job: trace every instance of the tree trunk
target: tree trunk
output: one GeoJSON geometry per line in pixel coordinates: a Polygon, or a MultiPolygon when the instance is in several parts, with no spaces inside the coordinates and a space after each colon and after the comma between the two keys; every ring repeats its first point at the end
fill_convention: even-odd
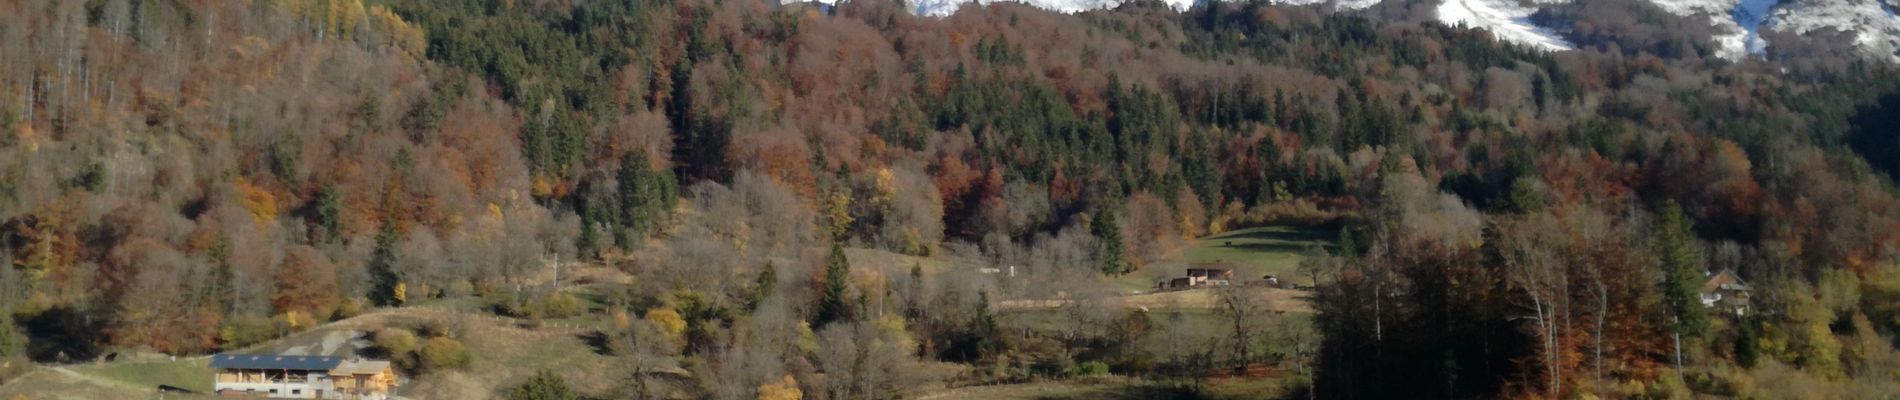
{"type": "Polygon", "coordinates": [[[1539,328],[1542,332],[1541,344],[1544,352],[1544,361],[1546,372],[1550,381],[1551,396],[1555,397],[1559,392],[1559,380],[1555,339],[1555,327],[1551,311],[1544,303],[1539,296],[1531,296],[1536,314],[1536,318],[1539,328]]]}
{"type": "Polygon", "coordinates": [[[1375,288],[1374,299],[1375,310],[1374,311],[1375,333],[1375,342],[1382,343],[1382,287],[1375,277],[1374,288],[1375,288]]]}
{"type": "Polygon", "coordinates": [[[1674,361],[1676,373],[1679,379],[1683,379],[1682,366],[1683,366],[1682,357],[1682,350],[1680,340],[1680,327],[1678,326],[1672,330],[1672,339],[1674,351],[1674,361]]]}
{"type": "Polygon", "coordinates": [[[28,82],[23,91],[22,98],[24,113],[24,117],[23,121],[29,126],[35,117],[35,100],[36,95],[35,93],[38,82],[37,74],[29,73],[29,77],[28,82]]]}
{"type": "Polygon", "coordinates": [[[1595,332],[1593,336],[1595,344],[1593,349],[1594,355],[1594,370],[1593,379],[1598,387],[1598,391],[1601,392],[1602,368],[1603,328],[1605,322],[1607,311],[1607,288],[1600,280],[1599,275],[1598,290],[1598,308],[1596,317],[1595,332]]]}

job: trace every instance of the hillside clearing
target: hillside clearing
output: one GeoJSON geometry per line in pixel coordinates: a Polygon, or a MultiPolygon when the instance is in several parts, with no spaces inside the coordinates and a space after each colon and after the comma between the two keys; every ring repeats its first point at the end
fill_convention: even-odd
{"type": "Polygon", "coordinates": [[[1322,227],[1303,227],[1277,225],[1233,230],[1193,240],[1182,253],[1180,263],[1163,262],[1115,279],[1116,289],[1126,292],[1146,292],[1154,290],[1157,282],[1184,275],[1182,268],[1187,265],[1210,264],[1225,264],[1235,268],[1235,279],[1243,281],[1259,280],[1268,275],[1273,275],[1285,282],[1311,285],[1311,279],[1298,273],[1298,266],[1310,250],[1336,248],[1337,233],[1322,227]]]}
{"type": "MultiPolygon", "coordinates": [[[[1208,289],[1196,289],[1117,296],[1103,299],[1104,304],[1120,308],[1210,310],[1217,306],[1216,291],[1208,289]]],[[[1258,287],[1247,287],[1240,290],[1258,291],[1267,305],[1268,310],[1297,313],[1311,313],[1313,310],[1308,300],[1309,292],[1299,290],[1258,287]]],[[[1000,310],[1026,310],[1058,308],[1076,301],[1078,299],[1017,299],[997,302],[995,307],[1000,310]]]]}

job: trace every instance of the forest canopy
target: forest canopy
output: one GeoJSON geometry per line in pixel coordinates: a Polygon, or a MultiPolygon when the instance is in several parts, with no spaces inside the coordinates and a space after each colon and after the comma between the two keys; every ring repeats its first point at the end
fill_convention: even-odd
{"type": "MultiPolygon", "coordinates": [[[[118,348],[195,355],[233,349],[376,307],[435,299],[496,298],[500,314],[564,313],[540,274],[552,263],[595,263],[642,278],[627,334],[679,339],[659,352],[700,358],[695,376],[739,389],[700,388],[706,397],[755,398],[768,388],[836,399],[899,392],[920,377],[881,375],[797,346],[842,347],[840,354],[889,354],[886,366],[925,360],[995,366],[1038,349],[998,338],[991,300],[1053,296],[1126,275],[1175,267],[1187,240],[1239,228],[1281,223],[1338,230],[1351,240],[1310,260],[1317,334],[1310,394],[1332,398],[1383,398],[1435,391],[1456,398],[1593,394],[1620,398],[1680,389],[1736,396],[1740,380],[1689,366],[1735,365],[1828,384],[1843,396],[1898,390],[1900,202],[1892,178],[1900,173],[1900,70],[1845,54],[1732,63],[1706,60],[1706,32],[1595,24],[1581,51],[1548,52],[1512,46],[1481,30],[1257,1],[1209,2],[1181,12],[1147,0],[1067,16],[1010,3],[966,7],[946,18],[912,16],[899,2],[863,0],[822,7],[708,0],[566,1],[291,0],[238,2],[111,0],[45,2],[0,0],[0,261],[0,303],[28,342],[18,355],[44,362],[92,359],[118,348]],[[941,283],[848,269],[847,247],[1012,267],[1051,284],[941,283]],[[1705,316],[1693,292],[1708,273],[1728,270],[1754,285],[1757,313],[1705,316]],[[793,348],[747,359],[744,348],[793,348]],[[814,370],[856,379],[812,380],[814,370]]],[[[1071,366],[1093,361],[1117,373],[1181,374],[1191,363],[1130,356],[1111,331],[1061,354],[1071,366]]],[[[1650,10],[1617,2],[1584,2],[1537,18],[1583,21],[1650,10]]]]}

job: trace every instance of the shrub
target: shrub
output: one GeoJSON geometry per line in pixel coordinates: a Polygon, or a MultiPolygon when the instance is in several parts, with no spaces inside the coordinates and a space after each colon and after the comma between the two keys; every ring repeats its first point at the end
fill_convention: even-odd
{"type": "Polygon", "coordinates": [[[415,354],[418,343],[417,337],[407,330],[398,328],[385,328],[377,331],[372,335],[373,352],[388,359],[398,367],[408,370],[415,370],[419,368],[415,354]]]}
{"type": "Polygon", "coordinates": [[[27,335],[17,327],[12,316],[0,312],[0,359],[9,359],[23,355],[28,339],[27,335]]]}
{"type": "Polygon", "coordinates": [[[464,337],[462,334],[465,327],[461,323],[461,319],[453,319],[445,321],[429,321],[425,322],[419,327],[418,332],[422,337],[429,338],[441,337],[457,339],[464,337]]]}
{"type": "Polygon", "coordinates": [[[582,315],[586,311],[586,307],[581,303],[579,299],[569,294],[557,292],[546,297],[538,307],[541,311],[541,315],[548,318],[564,318],[582,315]]]}
{"type": "Polygon", "coordinates": [[[1739,379],[1745,377],[1741,372],[1724,366],[1693,371],[1685,374],[1685,386],[1695,393],[1714,395],[1725,397],[1737,397],[1740,392],[1737,388],[1739,379]]]}
{"type": "Polygon", "coordinates": [[[418,339],[414,334],[406,330],[397,328],[385,328],[374,332],[373,341],[375,348],[391,356],[409,353],[416,349],[418,339]]]}
{"type": "Polygon", "coordinates": [[[1631,394],[1630,398],[1637,399],[1657,399],[1655,400],[1686,398],[1689,393],[1685,383],[1674,374],[1662,374],[1654,381],[1646,384],[1639,382],[1633,382],[1630,387],[1625,390],[1631,394]]]}
{"type": "Polygon", "coordinates": [[[679,343],[683,338],[688,323],[676,312],[670,309],[661,308],[648,310],[644,318],[648,323],[655,327],[669,339],[675,343],[679,343]]]}
{"type": "Polygon", "coordinates": [[[471,283],[465,280],[459,280],[450,284],[443,295],[446,297],[464,297],[472,295],[476,292],[475,286],[471,283]]]}
{"type": "Polygon", "coordinates": [[[362,312],[363,301],[355,298],[348,298],[340,302],[332,316],[332,320],[341,320],[351,318],[360,315],[362,312]]]}
{"type": "Polygon", "coordinates": [[[1103,376],[1109,374],[1109,368],[1107,364],[1097,361],[1090,361],[1074,365],[1066,370],[1065,374],[1070,377],[1082,377],[1103,376]]]}
{"type": "Polygon", "coordinates": [[[509,391],[508,399],[513,400],[576,400],[580,398],[566,383],[561,377],[548,370],[542,370],[520,386],[509,391]]]}
{"type": "Polygon", "coordinates": [[[390,358],[392,362],[406,369],[422,372],[465,368],[471,362],[471,355],[463,344],[452,338],[442,334],[445,324],[434,324],[424,328],[424,339],[419,339],[416,334],[402,328],[386,328],[376,331],[373,337],[374,350],[390,358]]]}
{"type": "Polygon", "coordinates": [[[425,341],[417,352],[417,360],[422,370],[432,371],[436,370],[465,368],[471,362],[471,356],[462,343],[453,339],[442,337],[433,337],[425,341]]]}
{"type": "Polygon", "coordinates": [[[491,292],[483,297],[490,311],[497,315],[513,317],[528,317],[529,309],[518,292],[506,289],[491,292]]]}
{"type": "Polygon", "coordinates": [[[268,340],[274,337],[275,328],[272,320],[257,316],[239,315],[226,318],[220,331],[220,343],[222,348],[229,349],[245,347],[268,340]]]}

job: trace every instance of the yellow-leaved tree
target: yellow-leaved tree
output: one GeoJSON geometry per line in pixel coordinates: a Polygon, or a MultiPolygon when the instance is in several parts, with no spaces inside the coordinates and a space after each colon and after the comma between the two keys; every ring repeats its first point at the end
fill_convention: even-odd
{"type": "Polygon", "coordinates": [[[239,196],[240,202],[251,215],[260,228],[267,226],[270,222],[274,221],[279,212],[276,196],[268,189],[252,183],[247,178],[237,178],[233,185],[239,196]]]}
{"type": "Polygon", "coordinates": [[[677,344],[682,342],[687,323],[675,310],[663,308],[656,308],[646,312],[644,319],[650,324],[657,328],[671,341],[677,344]]]}
{"type": "Polygon", "coordinates": [[[392,297],[394,305],[400,306],[406,302],[406,283],[399,282],[394,285],[392,297]]]}
{"type": "Polygon", "coordinates": [[[759,395],[758,400],[798,400],[803,398],[803,393],[798,387],[797,382],[791,375],[785,375],[778,381],[761,384],[758,391],[759,395]]]}

